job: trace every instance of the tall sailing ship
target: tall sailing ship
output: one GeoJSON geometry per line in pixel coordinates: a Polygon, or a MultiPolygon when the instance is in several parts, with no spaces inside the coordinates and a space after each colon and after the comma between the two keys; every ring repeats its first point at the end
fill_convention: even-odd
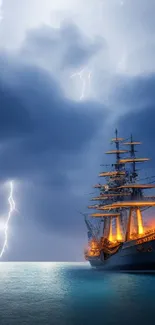
{"type": "Polygon", "coordinates": [[[112,143],[115,144],[115,150],[108,151],[107,154],[113,154],[117,157],[115,162],[108,171],[101,172],[99,176],[106,180],[104,184],[99,183],[93,187],[100,191],[95,197],[91,198],[91,201],[96,201],[96,203],[87,207],[94,210],[91,214],[84,214],[86,226],[88,231],[88,247],[84,250],[85,259],[89,261],[92,267],[108,270],[155,270],[155,229],[145,227],[143,215],[145,210],[151,207],[155,207],[155,196],[145,194],[145,190],[149,190],[155,188],[155,184],[150,181],[146,184],[140,182],[139,177],[139,169],[137,169],[137,164],[147,162],[149,158],[140,158],[136,157],[137,150],[134,148],[142,143],[138,141],[134,141],[132,137],[126,141],[118,136],[117,129],[115,137],[112,139],[112,143]],[[124,159],[123,155],[127,156],[124,159]]]}

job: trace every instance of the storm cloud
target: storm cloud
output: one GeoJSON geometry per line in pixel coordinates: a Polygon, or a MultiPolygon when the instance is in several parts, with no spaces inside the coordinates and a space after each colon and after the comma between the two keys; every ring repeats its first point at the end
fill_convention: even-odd
{"type": "Polygon", "coordinates": [[[26,38],[24,41],[21,53],[23,55],[32,62],[36,61],[41,64],[45,64],[47,68],[48,67],[54,69],[56,68],[61,70],[67,68],[75,68],[77,69],[83,65],[88,63],[89,59],[100,51],[105,45],[105,41],[101,37],[97,37],[93,40],[91,40],[85,36],[81,34],[77,26],[70,22],[66,22],[62,24],[61,29],[55,29],[47,25],[44,25],[39,28],[27,32],[26,38]]]}
{"type": "MultiPolygon", "coordinates": [[[[35,191],[28,190],[27,199],[30,207],[35,205],[35,213],[33,213],[33,218],[37,218],[43,226],[48,229],[56,227],[59,232],[68,227],[69,232],[72,225],[78,223],[72,216],[75,211],[75,206],[78,206],[78,199],[72,190],[74,179],[68,174],[74,173],[80,169],[84,159],[87,159],[89,145],[105,121],[107,116],[106,109],[99,104],[88,102],[78,103],[65,98],[60,88],[48,73],[38,68],[21,64],[17,70],[14,65],[7,76],[10,74],[15,83],[6,80],[6,76],[0,79],[0,129],[1,155],[0,166],[2,179],[11,178],[29,181],[35,187],[35,191]],[[38,189],[38,184],[43,187],[43,190],[38,189]]],[[[30,215],[31,213],[25,210],[24,214],[30,215]]]]}
{"type": "Polygon", "coordinates": [[[99,169],[99,164],[108,162],[108,158],[103,158],[103,151],[108,149],[108,143],[117,125],[121,136],[128,137],[132,131],[135,139],[144,142],[141,153],[153,157],[154,133],[154,108],[155,102],[154,89],[155,77],[153,73],[155,69],[154,53],[154,35],[155,27],[154,14],[155,4],[153,0],[122,1],[84,1],[80,0],[66,1],[57,0],[54,5],[50,0],[46,0],[46,4],[38,0],[29,0],[23,4],[18,0],[4,0],[3,5],[3,19],[0,24],[0,40],[1,44],[0,61],[0,176],[1,184],[9,179],[15,180],[15,197],[19,211],[13,219],[10,231],[11,248],[6,252],[5,259],[32,260],[58,260],[81,259],[83,246],[86,232],[84,227],[84,223],[77,210],[85,211],[89,198],[86,194],[91,193],[91,186],[96,180],[99,169]],[[84,100],[80,102],[81,92],[86,85],[88,89],[84,100]],[[84,77],[77,75],[71,78],[74,74],[78,73],[83,68],[85,72],[84,77]],[[56,22],[54,26],[54,17],[56,22]]]}

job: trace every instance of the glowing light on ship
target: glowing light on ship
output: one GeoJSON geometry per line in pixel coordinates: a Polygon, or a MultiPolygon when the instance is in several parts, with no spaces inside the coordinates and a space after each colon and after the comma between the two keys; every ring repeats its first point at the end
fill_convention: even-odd
{"type": "Polygon", "coordinates": [[[118,216],[116,219],[116,229],[117,233],[116,238],[119,242],[120,241],[123,239],[122,236],[121,230],[120,219],[118,216]]]}
{"type": "Polygon", "coordinates": [[[137,215],[138,229],[138,234],[141,235],[145,232],[144,231],[142,217],[140,209],[137,209],[137,215]]]}
{"type": "Polygon", "coordinates": [[[147,219],[147,224],[146,222],[143,226],[144,230],[144,234],[145,232],[146,234],[152,232],[150,233],[154,232],[153,233],[155,232],[155,217],[150,217],[152,218],[147,219]]]}

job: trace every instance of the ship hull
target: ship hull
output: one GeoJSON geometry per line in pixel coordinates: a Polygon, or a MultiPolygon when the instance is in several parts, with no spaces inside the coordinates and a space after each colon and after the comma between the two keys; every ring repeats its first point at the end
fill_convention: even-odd
{"type": "Polygon", "coordinates": [[[136,241],[132,241],[128,243],[123,244],[117,252],[105,260],[104,257],[104,252],[101,252],[101,255],[98,257],[89,257],[89,261],[92,267],[94,267],[98,269],[123,271],[127,270],[131,271],[138,270],[138,271],[142,270],[151,270],[155,271],[155,239],[154,239],[147,242],[142,242],[144,243],[138,245],[136,241]]]}

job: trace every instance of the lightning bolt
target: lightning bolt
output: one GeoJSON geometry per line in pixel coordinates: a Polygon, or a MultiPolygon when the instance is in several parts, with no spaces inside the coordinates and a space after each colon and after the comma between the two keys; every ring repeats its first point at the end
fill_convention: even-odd
{"type": "Polygon", "coordinates": [[[13,191],[14,187],[13,185],[13,181],[10,181],[9,183],[10,191],[8,199],[9,207],[10,207],[9,210],[8,214],[7,219],[4,226],[4,242],[2,248],[0,252],[0,258],[2,257],[5,251],[6,246],[7,248],[8,238],[8,228],[9,222],[13,212],[15,211],[15,202],[13,198],[13,191]]]}
{"type": "Polygon", "coordinates": [[[87,73],[86,70],[86,68],[85,67],[79,71],[75,73],[70,76],[72,78],[79,76],[80,79],[82,83],[82,88],[80,98],[80,100],[83,100],[84,99],[86,94],[87,83],[87,81],[90,89],[91,78],[92,74],[92,71],[88,69],[87,73]],[[86,71],[86,75],[85,77],[85,73],[86,71]]]}

